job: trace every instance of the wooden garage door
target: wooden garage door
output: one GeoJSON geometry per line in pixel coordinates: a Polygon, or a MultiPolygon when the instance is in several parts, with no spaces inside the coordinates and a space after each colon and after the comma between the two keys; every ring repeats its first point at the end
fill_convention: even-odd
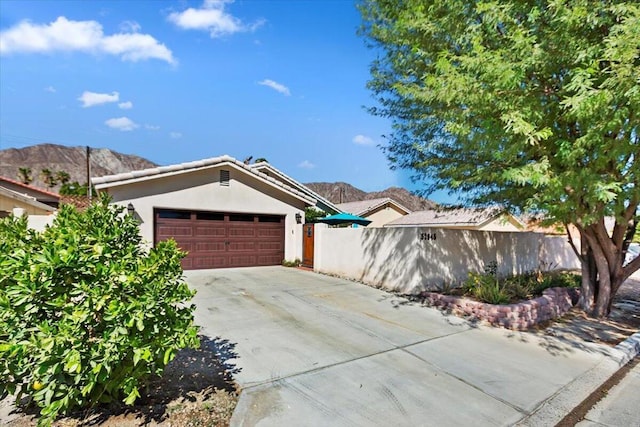
{"type": "Polygon", "coordinates": [[[241,214],[214,212],[204,212],[158,209],[155,213],[155,242],[173,238],[181,249],[187,251],[188,255],[181,261],[184,270],[199,269],[276,265],[281,264],[284,258],[284,217],[280,216],[255,214],[241,214]]]}

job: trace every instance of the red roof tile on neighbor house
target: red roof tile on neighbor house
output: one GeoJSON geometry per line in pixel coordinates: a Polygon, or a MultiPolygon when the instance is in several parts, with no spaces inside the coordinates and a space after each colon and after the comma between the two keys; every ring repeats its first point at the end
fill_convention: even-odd
{"type": "Polygon", "coordinates": [[[2,181],[6,182],[22,187],[26,189],[44,194],[53,197],[60,198],[59,194],[23,183],[19,181],[15,180],[2,176],[0,176],[0,185],[2,181]]]}

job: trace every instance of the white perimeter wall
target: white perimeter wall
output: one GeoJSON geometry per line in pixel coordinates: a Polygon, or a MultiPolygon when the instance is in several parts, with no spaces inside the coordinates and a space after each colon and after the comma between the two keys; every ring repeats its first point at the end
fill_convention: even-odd
{"type": "Polygon", "coordinates": [[[550,245],[545,245],[545,236],[539,233],[497,232],[416,227],[388,228],[327,228],[317,225],[315,235],[315,250],[314,269],[319,272],[350,278],[404,293],[416,293],[426,289],[439,288],[443,283],[454,284],[464,281],[470,271],[481,272],[490,261],[497,261],[499,275],[517,274],[537,269],[543,260],[555,259],[558,265],[569,265],[571,257],[576,258],[574,252],[550,253],[561,245],[555,241],[550,245]]]}

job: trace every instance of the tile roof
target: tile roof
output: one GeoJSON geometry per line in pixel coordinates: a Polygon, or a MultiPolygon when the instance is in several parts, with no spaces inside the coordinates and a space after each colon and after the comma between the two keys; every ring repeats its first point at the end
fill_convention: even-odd
{"type": "Polygon", "coordinates": [[[385,205],[386,203],[390,203],[403,210],[408,213],[412,212],[390,198],[376,198],[378,199],[373,199],[358,201],[344,203],[336,205],[340,209],[345,212],[348,212],[352,214],[361,216],[380,207],[385,205]]]}
{"type": "Polygon", "coordinates": [[[194,161],[146,169],[99,177],[95,177],[91,179],[92,184],[98,189],[107,188],[112,186],[123,185],[133,182],[150,179],[218,166],[224,164],[228,164],[233,166],[240,170],[253,175],[277,187],[298,197],[311,204],[315,204],[316,200],[308,195],[263,173],[240,161],[227,155],[210,158],[194,161]]]}
{"type": "Polygon", "coordinates": [[[30,185],[21,182],[4,176],[0,176],[0,183],[3,181],[22,187],[26,189],[44,194],[54,197],[58,198],[61,196],[57,193],[53,192],[30,185]]]}
{"type": "Polygon", "coordinates": [[[460,208],[432,210],[416,211],[402,217],[387,224],[387,226],[412,225],[453,225],[460,226],[464,225],[473,226],[478,226],[495,217],[503,213],[503,209],[496,207],[491,208],[460,208]]]}

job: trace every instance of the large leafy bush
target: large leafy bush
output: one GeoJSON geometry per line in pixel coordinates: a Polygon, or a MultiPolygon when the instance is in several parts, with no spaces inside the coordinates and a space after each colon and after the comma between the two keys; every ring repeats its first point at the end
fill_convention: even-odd
{"type": "Polygon", "coordinates": [[[58,415],[77,407],[85,407],[120,399],[129,405],[135,401],[145,380],[152,375],[159,375],[180,348],[198,346],[197,330],[193,323],[194,306],[187,304],[194,294],[183,280],[180,261],[183,256],[173,241],[162,242],[152,249],[145,248],[140,238],[136,221],[104,198],[81,213],[68,205],[62,207],[52,225],[42,232],[29,230],[25,219],[9,217],[0,221],[0,398],[13,394],[30,397],[41,409],[41,424],[47,424],[58,415]]]}

